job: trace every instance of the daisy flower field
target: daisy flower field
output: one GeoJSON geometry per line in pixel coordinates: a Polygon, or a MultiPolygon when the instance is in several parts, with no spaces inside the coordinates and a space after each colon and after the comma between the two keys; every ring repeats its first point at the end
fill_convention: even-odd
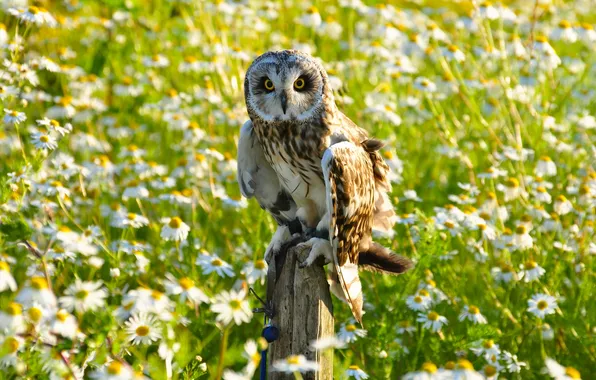
{"type": "MultiPolygon", "coordinates": [[[[381,152],[391,170],[392,199],[397,215],[395,229],[377,238],[379,242],[416,263],[414,269],[397,278],[361,272],[364,300],[364,327],[354,323],[348,306],[334,298],[335,336],[310,343],[313,350],[334,350],[335,378],[372,379],[591,379],[596,367],[596,89],[596,11],[591,0],[474,1],[418,0],[389,1],[357,0],[243,0],[87,1],[7,0],[0,3],[0,363],[2,378],[139,379],[255,379],[266,342],[261,336],[264,320],[252,310],[262,306],[249,290],[265,295],[268,264],[263,258],[277,224],[253,201],[241,197],[237,182],[236,149],[241,126],[247,118],[243,90],[245,73],[254,58],[269,50],[298,49],[316,56],[326,68],[339,110],[386,144],[381,152]]],[[[269,366],[276,372],[307,376],[320,368],[303,353],[298,352],[269,366]]]]}

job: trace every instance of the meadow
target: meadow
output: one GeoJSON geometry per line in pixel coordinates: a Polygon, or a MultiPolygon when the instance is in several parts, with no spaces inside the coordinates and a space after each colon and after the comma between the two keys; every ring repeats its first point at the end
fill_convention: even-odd
{"type": "MultiPolygon", "coordinates": [[[[277,225],[254,201],[241,198],[236,179],[236,145],[241,126],[247,118],[243,90],[244,75],[251,61],[264,51],[295,48],[319,57],[328,72],[339,108],[353,121],[387,144],[382,152],[392,170],[392,198],[399,217],[393,234],[378,237],[380,242],[415,262],[415,269],[397,278],[361,273],[365,300],[364,328],[355,323],[347,306],[334,298],[337,337],[334,362],[335,378],[378,379],[592,379],[596,370],[596,238],[596,11],[591,1],[507,1],[507,5],[464,1],[398,1],[387,4],[357,0],[273,1],[241,0],[167,0],[46,1],[6,0],[0,12],[0,100],[0,361],[2,378],[99,379],[252,379],[260,360],[262,316],[250,310],[261,305],[246,289],[264,295],[267,265],[262,256],[277,225]]],[[[286,369],[296,358],[276,367],[286,369]]],[[[296,374],[309,366],[295,365],[296,374]]]]}

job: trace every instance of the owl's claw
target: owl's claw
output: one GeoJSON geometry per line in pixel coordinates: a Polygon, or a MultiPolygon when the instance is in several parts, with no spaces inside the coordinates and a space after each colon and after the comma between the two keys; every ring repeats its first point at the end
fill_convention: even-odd
{"type": "Polygon", "coordinates": [[[318,258],[322,256],[325,260],[324,265],[333,261],[332,252],[333,252],[332,247],[329,241],[321,238],[314,237],[306,242],[296,245],[301,250],[305,250],[309,248],[308,255],[299,265],[300,268],[304,268],[313,264],[318,258]]]}
{"type": "Polygon", "coordinates": [[[274,234],[270,243],[267,248],[265,252],[265,260],[269,265],[272,258],[278,255],[283,244],[292,238],[292,236],[288,227],[284,225],[280,225],[274,234]]]}

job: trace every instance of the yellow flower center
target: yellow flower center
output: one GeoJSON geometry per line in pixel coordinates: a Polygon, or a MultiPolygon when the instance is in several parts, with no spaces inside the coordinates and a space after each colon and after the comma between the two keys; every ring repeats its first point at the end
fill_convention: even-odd
{"type": "Polygon", "coordinates": [[[536,37],[536,41],[540,43],[546,43],[548,40],[546,36],[544,35],[540,35],[536,37]]]}
{"type": "Polygon", "coordinates": [[[4,271],[8,272],[10,271],[10,267],[9,267],[8,263],[4,262],[5,261],[0,261],[0,271],[4,271]]]}
{"type": "Polygon", "coordinates": [[[436,373],[438,369],[436,365],[434,363],[430,362],[424,362],[421,368],[424,372],[431,373],[436,373]]]}
{"type": "Polygon", "coordinates": [[[152,290],[151,295],[155,300],[159,300],[163,297],[163,293],[160,292],[156,290],[152,290]]]}
{"type": "Polygon", "coordinates": [[[186,277],[179,280],[180,287],[181,286],[184,290],[188,290],[194,287],[194,281],[186,277]]]}
{"type": "Polygon", "coordinates": [[[547,308],[548,306],[548,302],[544,300],[542,300],[537,303],[537,307],[539,310],[543,310],[547,308]]]}
{"type": "Polygon", "coordinates": [[[526,227],[523,225],[519,225],[521,226],[517,226],[515,232],[517,233],[515,234],[521,235],[525,234],[527,231],[526,227]]]}
{"type": "Polygon", "coordinates": [[[42,310],[36,307],[33,307],[28,310],[28,314],[30,318],[33,322],[39,322],[40,320],[43,315],[42,310]]]}
{"type": "Polygon", "coordinates": [[[427,297],[429,296],[429,292],[427,290],[423,289],[422,289],[419,291],[419,295],[423,297],[427,297]]]}
{"type": "Polygon", "coordinates": [[[448,227],[446,228],[451,229],[455,227],[455,225],[452,221],[448,220],[443,223],[445,227],[448,227]]]}
{"type": "Polygon", "coordinates": [[[59,310],[56,314],[56,319],[57,319],[62,322],[66,321],[66,320],[69,315],[65,310],[59,310]]]}
{"type": "Polygon", "coordinates": [[[219,267],[223,265],[223,261],[217,258],[211,261],[211,265],[218,267],[219,267]]]}
{"type": "Polygon", "coordinates": [[[494,341],[492,340],[486,340],[483,342],[483,346],[485,349],[489,349],[493,347],[494,345],[494,341]]]}
{"type": "Polygon", "coordinates": [[[132,213],[128,213],[127,218],[132,221],[133,220],[135,220],[137,216],[136,214],[132,213]]]}
{"type": "Polygon", "coordinates": [[[22,313],[22,307],[19,303],[11,302],[7,307],[6,311],[7,311],[8,314],[14,316],[23,314],[22,313]]]}
{"type": "Polygon", "coordinates": [[[350,324],[345,327],[345,330],[349,332],[353,332],[357,329],[355,325],[351,324],[350,324]]]}
{"type": "Polygon", "coordinates": [[[140,325],[142,326],[137,327],[135,331],[136,335],[143,337],[148,335],[150,330],[148,326],[144,325],[140,325]]]}
{"type": "Polygon", "coordinates": [[[42,277],[33,277],[31,280],[31,285],[34,289],[39,290],[41,290],[48,289],[48,285],[46,280],[42,277]]]}
{"type": "Polygon", "coordinates": [[[180,228],[183,222],[182,221],[179,217],[172,217],[169,223],[169,227],[176,229],[180,228]]]}
{"type": "Polygon", "coordinates": [[[474,368],[471,362],[465,359],[460,359],[457,364],[458,367],[462,369],[470,370],[474,370],[474,368]]]}
{"type": "Polygon", "coordinates": [[[545,187],[544,186],[540,186],[536,188],[537,192],[542,193],[546,193],[547,191],[545,187]]]}
{"type": "Polygon", "coordinates": [[[89,294],[90,293],[86,290],[82,289],[83,290],[80,290],[75,293],[75,297],[80,300],[84,300],[89,294]]]}
{"type": "Polygon", "coordinates": [[[475,306],[472,305],[468,307],[470,308],[468,309],[470,314],[472,314],[476,315],[480,313],[479,308],[475,306]]]}
{"type": "Polygon", "coordinates": [[[566,367],[565,370],[565,374],[569,377],[573,379],[581,379],[581,376],[579,371],[572,367],[566,367]]]}
{"type": "Polygon", "coordinates": [[[229,301],[229,306],[234,310],[239,310],[241,307],[241,301],[236,299],[229,301]]]}
{"type": "Polygon", "coordinates": [[[557,197],[557,201],[560,202],[566,202],[567,200],[565,196],[564,195],[560,195],[557,197]]]}
{"type": "Polygon", "coordinates": [[[113,361],[108,365],[107,370],[107,372],[111,375],[117,375],[121,373],[123,365],[119,362],[117,361],[113,361]]]}
{"type": "Polygon", "coordinates": [[[39,137],[39,141],[43,143],[45,143],[49,142],[49,137],[47,135],[43,135],[39,137]]]}
{"type": "Polygon", "coordinates": [[[352,370],[358,371],[360,370],[359,366],[355,365],[353,365],[349,366],[349,369],[352,370]]]}
{"type": "Polygon", "coordinates": [[[437,321],[439,318],[439,314],[433,311],[432,310],[429,314],[428,312],[428,317],[427,315],[428,320],[433,321],[437,321]]]}
{"type": "Polygon", "coordinates": [[[266,265],[265,261],[263,260],[257,260],[254,265],[255,265],[255,268],[261,270],[265,269],[266,265]]]}
{"type": "Polygon", "coordinates": [[[20,345],[19,341],[15,338],[13,337],[9,337],[4,341],[3,345],[6,350],[10,353],[15,353],[18,349],[20,345]]]}
{"type": "Polygon", "coordinates": [[[519,182],[516,178],[510,177],[512,178],[508,178],[506,182],[505,181],[506,186],[511,188],[515,188],[519,187],[519,182]]]}
{"type": "Polygon", "coordinates": [[[494,376],[497,372],[496,368],[494,366],[490,365],[486,365],[484,368],[484,372],[487,377],[489,377],[494,376]]]}
{"type": "Polygon", "coordinates": [[[538,264],[534,261],[533,260],[529,260],[524,263],[524,267],[526,270],[530,270],[536,268],[538,264]]]}
{"type": "Polygon", "coordinates": [[[571,28],[571,23],[569,21],[565,20],[561,20],[558,25],[560,28],[565,29],[571,28]]]}
{"type": "Polygon", "coordinates": [[[445,363],[444,368],[447,370],[451,370],[455,369],[456,363],[452,361],[447,361],[449,362],[445,363]]]}
{"type": "Polygon", "coordinates": [[[423,299],[421,298],[423,297],[417,296],[414,297],[414,302],[418,303],[422,303],[423,299]]]}
{"type": "Polygon", "coordinates": [[[453,52],[457,52],[459,50],[457,46],[453,45],[449,45],[448,48],[449,51],[453,52]]]}

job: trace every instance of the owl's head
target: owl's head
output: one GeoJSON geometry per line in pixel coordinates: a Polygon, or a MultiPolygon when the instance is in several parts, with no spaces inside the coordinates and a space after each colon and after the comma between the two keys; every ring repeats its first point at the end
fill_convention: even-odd
{"type": "Polygon", "coordinates": [[[271,121],[296,120],[306,120],[319,115],[324,107],[324,98],[333,103],[333,98],[328,89],[327,75],[321,64],[311,56],[301,52],[292,50],[286,50],[266,53],[258,57],[251,65],[246,73],[245,84],[245,99],[249,113],[264,120],[271,121]]]}

